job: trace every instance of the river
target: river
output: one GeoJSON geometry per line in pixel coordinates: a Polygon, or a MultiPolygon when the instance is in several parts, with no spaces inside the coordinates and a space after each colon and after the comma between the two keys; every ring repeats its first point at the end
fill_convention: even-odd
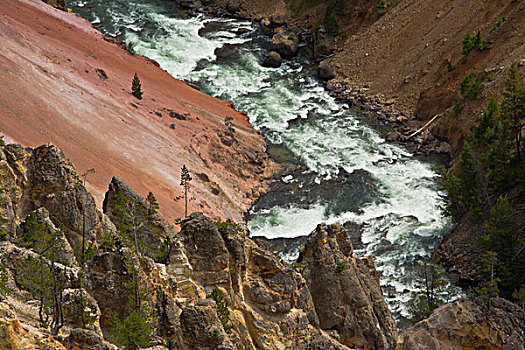
{"type": "Polygon", "coordinates": [[[205,16],[188,17],[177,6],[175,1],[145,0],[93,0],[69,2],[72,9],[98,26],[105,34],[133,44],[136,52],[154,59],[173,76],[197,85],[205,92],[219,98],[233,101],[237,109],[247,111],[254,128],[261,131],[274,153],[299,166],[298,170],[290,173],[252,208],[248,225],[251,235],[269,238],[286,237],[290,238],[308,235],[320,222],[335,223],[355,222],[362,228],[358,237],[352,237],[358,255],[372,255],[380,275],[387,302],[398,321],[407,315],[406,304],[415,287],[413,279],[415,262],[427,254],[451,226],[442,209],[443,202],[436,181],[438,175],[435,166],[425,159],[418,159],[403,147],[384,142],[384,136],[371,126],[367,118],[331,97],[315,77],[315,69],[309,61],[307,52],[303,49],[297,57],[275,69],[260,66],[269,48],[269,39],[251,22],[205,16]]]}

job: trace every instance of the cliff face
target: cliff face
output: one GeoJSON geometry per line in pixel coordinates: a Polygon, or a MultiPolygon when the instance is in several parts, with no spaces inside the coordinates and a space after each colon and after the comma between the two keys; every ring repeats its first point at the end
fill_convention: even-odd
{"type": "MultiPolygon", "coordinates": [[[[378,276],[370,258],[357,258],[352,255],[351,243],[342,227],[321,225],[310,239],[303,254],[304,276],[245,236],[244,231],[215,225],[212,220],[200,213],[194,213],[184,220],[178,233],[158,214],[152,215],[139,236],[141,253],[137,264],[139,278],[148,295],[146,303],[154,316],[149,319],[152,329],[152,345],[162,345],[172,349],[235,349],[241,346],[246,349],[347,349],[356,346],[368,349],[391,349],[397,336],[391,315],[381,294],[378,276]],[[218,316],[216,303],[209,296],[215,288],[220,290],[228,304],[228,321],[233,327],[229,334],[218,316]],[[170,243],[163,259],[157,255],[169,237],[170,243]],[[345,261],[345,271],[338,271],[335,261],[345,261]],[[327,295],[332,302],[326,304],[327,295]]],[[[24,276],[22,266],[29,257],[39,257],[32,250],[14,244],[24,231],[27,214],[35,210],[53,233],[61,223],[67,228],[59,238],[66,247],[57,259],[56,269],[64,288],[65,325],[57,337],[64,345],[84,349],[109,349],[113,347],[101,338],[108,335],[113,315],[125,313],[128,308],[129,283],[132,277],[126,267],[129,262],[129,249],[117,229],[126,218],[118,209],[120,194],[136,207],[148,208],[143,199],[119,178],[112,179],[104,204],[104,214],[98,210],[90,193],[86,191],[76,170],[55,145],[47,145],[34,149],[9,144],[0,151],[0,187],[6,190],[2,212],[8,220],[3,228],[7,234],[4,241],[0,242],[0,260],[6,263],[8,271],[7,285],[11,292],[8,300],[6,324],[15,318],[14,311],[25,324],[38,324],[37,302],[21,287],[24,276]],[[95,320],[90,326],[82,327],[75,301],[80,294],[86,299],[85,309],[95,320]],[[76,260],[85,226],[86,244],[94,252],[82,269],[76,260]]],[[[53,341],[42,328],[35,328],[36,337],[21,330],[7,340],[12,347],[21,342],[15,337],[23,337],[25,342],[53,341]]]]}
{"type": "Polygon", "coordinates": [[[491,301],[491,311],[480,299],[466,300],[461,300],[443,306],[435,310],[429,318],[420,322],[401,333],[398,350],[425,349],[509,349],[517,350],[524,348],[525,340],[524,336],[525,322],[525,315],[521,309],[514,304],[504,299],[496,298],[491,301]]]}
{"type": "Polygon", "coordinates": [[[230,102],[212,98],[173,78],[147,58],[131,54],[112,40],[105,38],[85,20],[73,14],[58,10],[38,0],[25,1],[1,1],[0,6],[0,39],[3,48],[0,60],[0,129],[7,139],[29,146],[37,146],[51,141],[63,149],[82,173],[88,168],[95,168],[97,173],[88,175],[87,180],[97,205],[101,204],[107,183],[117,175],[143,195],[151,191],[156,195],[164,214],[170,219],[180,217],[183,212],[183,203],[172,200],[181,194],[180,169],[184,163],[193,176],[192,193],[196,200],[190,202],[190,210],[199,210],[209,215],[241,221],[241,213],[245,211],[253,200],[258,187],[263,185],[267,162],[264,139],[251,127],[246,116],[235,111],[230,102]],[[224,122],[226,117],[233,117],[236,138],[223,143],[220,136],[226,129],[224,122]],[[144,94],[141,101],[131,95],[131,83],[135,72],[139,76],[144,94]]]}

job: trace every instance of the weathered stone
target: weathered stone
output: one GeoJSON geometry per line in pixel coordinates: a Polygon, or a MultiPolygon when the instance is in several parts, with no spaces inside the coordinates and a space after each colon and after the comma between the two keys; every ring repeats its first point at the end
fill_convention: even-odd
{"type": "MultiPolygon", "coordinates": [[[[157,253],[164,248],[164,243],[167,238],[175,236],[175,231],[173,226],[167,223],[165,219],[159,214],[155,212],[142,219],[146,223],[140,232],[139,236],[143,253],[153,258],[157,253]]],[[[116,210],[115,205],[116,195],[120,192],[131,203],[136,203],[136,205],[141,206],[144,212],[148,212],[149,207],[143,197],[138,194],[126,184],[123,180],[118,177],[113,177],[105,196],[103,204],[103,211],[118,228],[122,223],[122,213],[116,210]]]]}
{"type": "Polygon", "coordinates": [[[387,134],[386,141],[391,142],[399,140],[401,138],[401,134],[399,132],[395,131],[391,132],[390,132],[387,134]]]}
{"type": "Polygon", "coordinates": [[[185,344],[189,349],[233,349],[233,345],[229,340],[217,315],[215,302],[209,299],[200,299],[192,305],[190,305],[183,309],[180,318],[185,344]]]}
{"type": "Polygon", "coordinates": [[[52,337],[42,332],[38,332],[35,328],[26,325],[20,322],[11,306],[5,301],[0,302],[0,349],[11,350],[16,350],[20,349],[29,350],[67,350],[64,346],[52,337]]]}
{"type": "Polygon", "coordinates": [[[441,306],[432,313],[430,317],[403,331],[400,335],[398,350],[437,349],[449,350],[456,349],[496,349],[515,350],[524,349],[525,339],[525,316],[522,309],[510,302],[500,298],[495,298],[491,301],[492,305],[491,310],[478,298],[471,300],[461,300],[441,306]]]}
{"type": "Polygon", "coordinates": [[[324,330],[336,330],[339,334],[341,343],[350,346],[363,347],[373,349],[390,349],[394,347],[397,335],[397,330],[390,311],[383,297],[379,282],[379,275],[375,269],[372,259],[368,257],[360,258],[353,257],[353,247],[346,231],[341,225],[330,225],[320,224],[312,235],[308,238],[305,250],[300,256],[298,260],[304,267],[303,274],[312,296],[319,321],[320,328],[324,330]]]}
{"type": "Polygon", "coordinates": [[[335,78],[336,74],[335,70],[329,62],[328,60],[324,60],[319,63],[318,68],[318,74],[320,79],[325,80],[329,80],[335,78]]]}
{"type": "Polygon", "coordinates": [[[280,54],[281,57],[286,58],[290,58],[295,56],[299,44],[299,40],[296,34],[290,31],[285,28],[281,28],[272,38],[270,45],[270,50],[275,51],[280,54]]]}
{"type": "Polygon", "coordinates": [[[262,65],[265,67],[276,68],[280,67],[282,63],[282,59],[279,53],[274,51],[270,51],[266,57],[262,65]]]}
{"type": "Polygon", "coordinates": [[[334,42],[332,36],[320,31],[315,31],[313,36],[314,44],[314,59],[322,59],[330,55],[334,52],[335,48],[334,42]]]}
{"type": "Polygon", "coordinates": [[[63,343],[68,349],[73,350],[79,349],[100,350],[117,350],[118,348],[114,345],[105,341],[103,337],[95,331],[86,329],[76,328],[71,330],[69,335],[64,339],[63,343]]]}

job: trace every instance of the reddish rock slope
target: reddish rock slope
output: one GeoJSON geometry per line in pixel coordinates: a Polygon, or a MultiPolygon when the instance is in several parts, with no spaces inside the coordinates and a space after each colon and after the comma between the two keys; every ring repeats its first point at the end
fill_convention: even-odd
{"type": "Polygon", "coordinates": [[[199,210],[213,216],[228,217],[238,221],[243,210],[247,209],[253,189],[260,185],[265,162],[263,138],[253,130],[246,117],[233,110],[230,103],[212,98],[173,78],[149,59],[132,55],[114,43],[108,41],[85,20],[74,14],[62,12],[37,0],[23,1],[0,1],[0,82],[0,128],[7,140],[30,146],[51,142],[62,148],[81,173],[93,166],[97,172],[88,178],[90,189],[95,195],[99,205],[113,175],[120,177],[143,195],[152,190],[159,200],[163,214],[171,218],[182,216],[183,202],[175,203],[172,198],[181,195],[180,168],[185,163],[193,176],[191,195],[197,199],[190,202],[190,211],[199,210]],[[232,115],[238,142],[229,147],[221,143],[218,133],[224,130],[224,118],[232,115]],[[130,94],[131,81],[135,72],[140,76],[145,99],[139,101],[130,94]],[[170,117],[169,110],[190,114],[188,121],[170,117]]]}

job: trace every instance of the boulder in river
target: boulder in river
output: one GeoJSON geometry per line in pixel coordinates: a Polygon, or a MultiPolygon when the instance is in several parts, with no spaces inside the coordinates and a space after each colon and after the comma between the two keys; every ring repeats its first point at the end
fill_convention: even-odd
{"type": "Polygon", "coordinates": [[[286,58],[290,58],[296,55],[299,42],[297,35],[291,31],[285,28],[280,28],[277,32],[272,38],[270,45],[270,49],[279,53],[282,57],[286,58]]]}
{"type": "Polygon", "coordinates": [[[282,63],[282,59],[279,53],[274,51],[270,51],[264,61],[262,65],[265,67],[277,68],[280,67],[282,63]]]}
{"type": "Polygon", "coordinates": [[[329,60],[324,60],[322,61],[321,61],[318,67],[318,74],[320,79],[325,80],[330,80],[334,78],[335,78],[336,72],[332,65],[327,61],[329,60]]]}

